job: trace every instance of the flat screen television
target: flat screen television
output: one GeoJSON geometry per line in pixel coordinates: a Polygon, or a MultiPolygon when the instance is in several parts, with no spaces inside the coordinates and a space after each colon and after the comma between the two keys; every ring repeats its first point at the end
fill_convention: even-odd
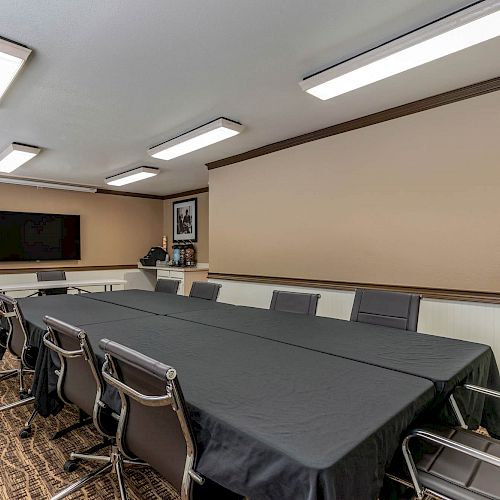
{"type": "Polygon", "coordinates": [[[80,260],[80,215],[55,214],[0,211],[0,261],[35,261],[58,260],[80,260]]]}

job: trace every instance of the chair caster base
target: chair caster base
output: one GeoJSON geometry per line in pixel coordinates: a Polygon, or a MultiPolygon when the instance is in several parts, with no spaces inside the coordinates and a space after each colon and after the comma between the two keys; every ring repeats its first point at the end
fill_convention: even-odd
{"type": "Polygon", "coordinates": [[[65,472],[74,472],[79,466],[79,462],[75,460],[67,460],[64,465],[64,467],[63,467],[65,472]]]}
{"type": "Polygon", "coordinates": [[[32,436],[32,431],[31,427],[26,427],[19,431],[19,437],[22,439],[26,439],[32,436]]]}

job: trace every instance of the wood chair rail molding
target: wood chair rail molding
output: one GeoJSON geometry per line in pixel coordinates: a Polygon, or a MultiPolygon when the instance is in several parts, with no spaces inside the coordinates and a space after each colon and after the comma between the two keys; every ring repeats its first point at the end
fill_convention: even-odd
{"type": "Polygon", "coordinates": [[[233,164],[317,140],[355,130],[438,107],[500,90],[500,76],[494,78],[425,98],[398,106],[348,121],[311,132],[270,144],[206,164],[208,169],[214,169],[233,164]]]}
{"type": "Polygon", "coordinates": [[[334,281],[279,277],[216,273],[211,273],[207,274],[209,279],[265,284],[292,286],[348,291],[353,291],[357,288],[365,288],[399,292],[420,294],[423,298],[453,301],[477,302],[495,304],[500,304],[500,292],[486,292],[482,291],[432,288],[410,286],[354,282],[334,281]]]}

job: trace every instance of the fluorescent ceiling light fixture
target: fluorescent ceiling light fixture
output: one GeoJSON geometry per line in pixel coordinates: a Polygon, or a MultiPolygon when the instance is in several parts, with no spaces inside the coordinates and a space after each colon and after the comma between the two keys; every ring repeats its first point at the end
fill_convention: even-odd
{"type": "Polygon", "coordinates": [[[0,100],[6,91],[31,53],[31,50],[25,47],[16,44],[7,40],[0,39],[0,100]]]}
{"type": "Polygon", "coordinates": [[[106,184],[116,186],[121,186],[155,176],[159,173],[159,169],[152,167],[145,167],[143,166],[106,178],[106,184]]]}
{"type": "Polygon", "coordinates": [[[500,35],[500,0],[486,0],[468,8],[462,10],[359,56],[303,80],[300,84],[303,90],[323,100],[329,99],[403,72],[462,50],[491,39],[500,35]]]}
{"type": "Polygon", "coordinates": [[[0,177],[0,183],[5,184],[12,184],[16,185],[29,186],[39,188],[44,188],[75,191],[93,193],[97,192],[97,188],[93,187],[88,187],[69,184],[55,183],[50,182],[27,179],[6,177],[0,177]]]}
{"type": "Polygon", "coordinates": [[[10,144],[4,151],[0,153],[0,172],[9,173],[13,171],[40,153],[40,148],[15,143],[10,144]]]}
{"type": "Polygon", "coordinates": [[[186,154],[208,146],[239,134],[244,128],[242,124],[223,118],[218,119],[168,141],[159,145],[149,149],[148,152],[152,157],[164,160],[169,160],[186,154]]]}

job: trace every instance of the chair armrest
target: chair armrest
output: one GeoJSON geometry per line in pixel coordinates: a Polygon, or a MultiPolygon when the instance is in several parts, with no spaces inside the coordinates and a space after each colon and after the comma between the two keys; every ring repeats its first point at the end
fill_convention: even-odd
{"type": "Polygon", "coordinates": [[[500,467],[500,458],[455,441],[422,429],[416,429],[411,431],[404,439],[402,445],[403,454],[406,461],[415,490],[419,499],[424,497],[424,491],[420,485],[417,470],[413,458],[409,449],[409,441],[414,438],[419,438],[464,454],[497,467],[500,467]]]}
{"type": "Polygon", "coordinates": [[[108,372],[109,363],[107,359],[102,368],[102,376],[107,383],[133,399],[146,406],[167,406],[173,404],[173,399],[171,395],[157,396],[145,395],[133,389],[114,377],[108,372]]]}
{"type": "Polygon", "coordinates": [[[68,351],[61,348],[55,344],[51,341],[48,339],[49,332],[46,332],[43,338],[43,343],[50,349],[60,354],[64,357],[69,358],[76,357],[84,355],[84,353],[83,349],[78,350],[74,351],[68,351]]]}
{"type": "Polygon", "coordinates": [[[469,384],[465,384],[461,387],[463,387],[468,390],[479,393],[496,398],[500,398],[500,392],[498,391],[483,387],[469,384]]]}
{"type": "Polygon", "coordinates": [[[7,318],[15,317],[17,316],[16,312],[5,312],[1,310],[0,311],[0,316],[7,318]]]}
{"type": "Polygon", "coordinates": [[[409,442],[409,440],[415,437],[449,448],[455,451],[463,453],[477,459],[488,463],[494,466],[500,467],[500,458],[490,454],[471,447],[425,430],[419,429],[411,431],[404,441],[409,442]]]}

